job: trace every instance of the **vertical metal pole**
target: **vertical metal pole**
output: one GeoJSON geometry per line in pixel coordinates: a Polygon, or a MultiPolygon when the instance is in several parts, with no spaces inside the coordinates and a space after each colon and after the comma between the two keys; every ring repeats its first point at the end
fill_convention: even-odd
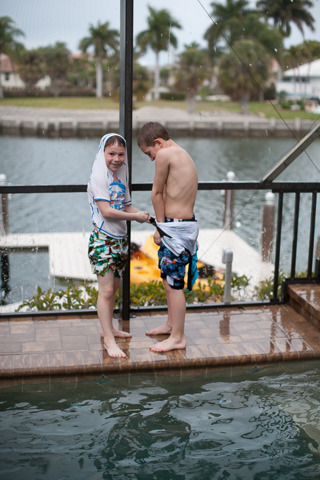
{"type": "MultiPolygon", "coordinates": [[[[0,302],[3,302],[6,296],[10,290],[9,284],[10,276],[10,271],[9,254],[2,254],[0,257],[1,283],[1,295],[0,302]]],[[[8,204],[9,198],[8,194],[0,194],[0,235],[7,235],[9,232],[9,217],[8,204]]],[[[1,173],[0,178],[0,184],[5,186],[6,182],[6,175],[1,173]]]]}
{"type": "Polygon", "coordinates": [[[274,280],[273,293],[273,297],[276,301],[278,298],[278,284],[279,280],[280,258],[280,254],[281,236],[282,224],[283,202],[283,192],[279,192],[278,203],[278,208],[277,231],[276,245],[275,258],[275,267],[274,280]]]}
{"type": "Polygon", "coordinates": [[[312,197],[311,213],[310,226],[309,248],[308,269],[308,278],[311,279],[312,277],[312,267],[314,250],[315,234],[316,211],[317,199],[317,192],[313,192],[312,197]]]}
{"type": "Polygon", "coordinates": [[[297,252],[298,232],[299,213],[300,201],[300,193],[296,191],[295,198],[295,204],[294,225],[293,235],[292,250],[291,271],[291,279],[295,279],[296,259],[297,252]]]}
{"type": "MultiPolygon", "coordinates": [[[[121,0],[120,27],[120,123],[120,133],[126,140],[127,144],[127,148],[129,175],[129,187],[131,192],[132,166],[132,87],[133,65],[133,0],[121,0]]],[[[122,320],[130,320],[130,255],[129,253],[127,264],[122,281],[122,301],[121,312],[122,320]]],[[[128,221],[128,241],[130,247],[131,239],[131,225],[128,221]]]]}

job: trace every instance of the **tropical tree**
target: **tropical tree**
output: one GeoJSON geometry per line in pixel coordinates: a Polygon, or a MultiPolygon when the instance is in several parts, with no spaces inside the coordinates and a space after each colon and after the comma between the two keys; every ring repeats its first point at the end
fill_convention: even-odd
{"type": "Polygon", "coordinates": [[[44,53],[42,49],[32,49],[30,50],[25,50],[20,54],[19,74],[22,79],[25,83],[26,87],[32,88],[46,73],[45,57],[44,53]]]}
{"type": "Polygon", "coordinates": [[[103,59],[108,58],[110,51],[116,52],[119,46],[119,32],[116,30],[109,27],[110,23],[108,22],[102,24],[98,22],[97,26],[90,25],[89,29],[90,37],[85,37],[80,41],[79,46],[80,50],[85,53],[89,49],[93,47],[95,57],[97,62],[96,69],[96,94],[97,98],[102,98],[103,94],[103,72],[102,65],[103,59]]]}
{"type": "Polygon", "coordinates": [[[212,10],[212,17],[216,20],[207,30],[204,35],[205,40],[208,42],[208,50],[213,58],[217,47],[217,43],[223,39],[229,46],[239,39],[239,27],[240,29],[244,19],[252,10],[248,8],[249,0],[227,0],[223,4],[215,2],[211,2],[212,10]]]}
{"type": "MultiPolygon", "coordinates": [[[[134,56],[132,78],[132,92],[135,99],[139,100],[143,100],[143,99],[150,89],[152,85],[149,74],[148,69],[137,62],[136,54],[134,56]]],[[[111,81],[110,84],[110,92],[114,100],[119,100],[120,90],[120,75],[119,62],[118,65],[113,65],[110,70],[111,75],[110,76],[111,81]]]]}
{"type": "Polygon", "coordinates": [[[145,53],[149,47],[156,53],[156,60],[154,80],[154,88],[155,100],[159,99],[159,85],[160,81],[159,58],[160,51],[167,51],[170,45],[177,49],[178,41],[172,31],[173,28],[181,29],[180,23],[172,17],[168,10],[164,9],[158,10],[151,8],[153,7],[148,6],[149,12],[149,16],[147,19],[148,29],[139,33],[136,38],[137,45],[139,46],[141,53],[145,53]]]}
{"type": "Polygon", "coordinates": [[[280,32],[272,26],[262,20],[261,14],[253,13],[249,13],[243,20],[242,24],[239,27],[239,32],[238,36],[235,35],[235,41],[246,40],[250,40],[258,42],[264,47],[271,56],[276,58],[280,58],[283,48],[283,38],[280,32]]]}
{"type": "Polygon", "coordinates": [[[179,56],[178,67],[176,73],[176,88],[180,91],[182,90],[187,92],[188,106],[188,110],[190,113],[194,113],[196,108],[196,95],[199,88],[203,83],[203,81],[210,78],[213,70],[210,67],[210,60],[206,51],[201,49],[197,43],[194,42],[189,45],[184,45],[185,49],[179,56]]]}
{"type": "Polygon", "coordinates": [[[133,94],[137,100],[142,100],[150,89],[151,84],[148,71],[145,67],[141,65],[137,62],[134,62],[133,67],[133,94]]]}
{"type": "MultiPolygon", "coordinates": [[[[17,42],[16,38],[20,36],[24,36],[24,32],[21,30],[15,27],[15,23],[9,16],[4,16],[0,18],[0,54],[7,54],[11,58],[15,58],[17,53],[22,47],[21,43],[17,42]]],[[[1,83],[1,68],[0,70],[0,99],[3,98],[3,93],[1,83]]]]}
{"type": "Polygon", "coordinates": [[[313,2],[309,0],[258,0],[257,6],[264,14],[268,18],[273,19],[274,24],[279,30],[284,37],[289,37],[291,33],[291,24],[295,24],[303,36],[304,38],[304,31],[303,29],[304,25],[308,27],[314,32],[314,18],[307,9],[313,7],[313,2]]]}
{"type": "Polygon", "coordinates": [[[65,42],[56,42],[56,44],[52,46],[44,47],[40,48],[39,50],[44,59],[45,65],[45,73],[50,77],[55,96],[58,96],[61,88],[65,86],[70,65],[70,53],[66,46],[65,42]]]}
{"type": "Polygon", "coordinates": [[[320,42],[316,41],[304,41],[302,45],[302,52],[303,50],[305,60],[309,63],[320,58],[320,42]]]}
{"type": "Polygon", "coordinates": [[[83,87],[92,89],[94,85],[95,81],[96,72],[94,66],[90,60],[88,54],[80,54],[82,55],[71,58],[70,67],[68,73],[67,80],[73,84],[79,87],[83,87]]]}
{"type": "Polygon", "coordinates": [[[234,47],[229,53],[224,55],[220,58],[218,80],[222,90],[236,100],[240,100],[242,113],[248,113],[248,108],[249,100],[254,96],[258,96],[260,89],[264,87],[269,75],[270,57],[265,49],[260,43],[249,40],[244,40],[235,42],[234,47]]]}

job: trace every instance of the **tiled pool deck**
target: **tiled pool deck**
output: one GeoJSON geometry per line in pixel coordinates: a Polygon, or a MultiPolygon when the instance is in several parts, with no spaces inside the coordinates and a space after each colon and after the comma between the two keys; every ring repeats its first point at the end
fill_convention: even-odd
{"type": "Polygon", "coordinates": [[[132,339],[126,340],[119,339],[119,345],[127,355],[127,359],[110,359],[104,349],[99,336],[99,319],[93,316],[55,317],[0,318],[0,380],[60,375],[95,374],[176,369],[186,369],[229,366],[236,365],[273,363],[286,361],[320,359],[320,332],[317,323],[306,319],[310,312],[310,308],[314,309],[311,316],[315,319],[320,312],[320,286],[312,287],[294,287],[292,291],[298,298],[309,297],[312,307],[300,307],[289,305],[236,308],[230,307],[211,311],[187,313],[186,324],[187,348],[160,354],[151,352],[148,347],[166,336],[151,337],[145,336],[145,331],[164,322],[166,315],[139,315],[126,322],[121,322],[120,327],[132,334],[132,339]]]}

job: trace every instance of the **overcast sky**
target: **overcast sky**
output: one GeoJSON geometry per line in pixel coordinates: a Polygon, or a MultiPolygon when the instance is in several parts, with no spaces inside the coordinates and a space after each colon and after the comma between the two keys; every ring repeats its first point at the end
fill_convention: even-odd
{"type": "MultiPolygon", "coordinates": [[[[79,51],[78,46],[80,39],[88,35],[89,24],[96,26],[98,22],[110,22],[110,28],[120,29],[120,0],[0,0],[0,16],[10,16],[16,23],[16,27],[24,31],[25,37],[20,39],[28,49],[44,46],[52,45],[57,41],[65,42],[69,50],[75,53],[79,51]]],[[[206,12],[212,13],[211,5],[212,0],[134,0],[134,38],[141,31],[147,29],[148,4],[156,9],[164,8],[168,9],[172,16],[179,21],[182,26],[181,30],[175,29],[175,34],[178,39],[178,52],[183,50],[184,44],[189,44],[194,41],[203,46],[207,46],[203,39],[204,33],[211,24],[211,20],[206,12]]],[[[305,40],[320,40],[320,0],[313,0],[314,7],[311,12],[315,20],[316,31],[305,28],[305,40]]],[[[286,47],[300,43],[304,40],[298,29],[293,26],[291,37],[284,42],[286,47]]],[[[174,51],[169,51],[161,54],[160,61],[161,65],[172,62],[174,58],[174,51]]],[[[150,51],[142,59],[142,63],[151,66],[155,63],[154,53],[150,51]]],[[[254,7],[256,2],[254,0],[250,0],[250,4],[254,7]]]]}

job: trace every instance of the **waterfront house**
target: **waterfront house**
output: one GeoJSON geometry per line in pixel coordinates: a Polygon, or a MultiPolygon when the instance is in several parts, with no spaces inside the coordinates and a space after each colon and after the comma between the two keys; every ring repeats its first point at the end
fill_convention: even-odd
{"type": "Polygon", "coordinates": [[[288,70],[284,72],[282,81],[277,82],[277,93],[284,91],[288,95],[303,98],[316,98],[320,99],[320,59],[316,60],[288,70]]]}

